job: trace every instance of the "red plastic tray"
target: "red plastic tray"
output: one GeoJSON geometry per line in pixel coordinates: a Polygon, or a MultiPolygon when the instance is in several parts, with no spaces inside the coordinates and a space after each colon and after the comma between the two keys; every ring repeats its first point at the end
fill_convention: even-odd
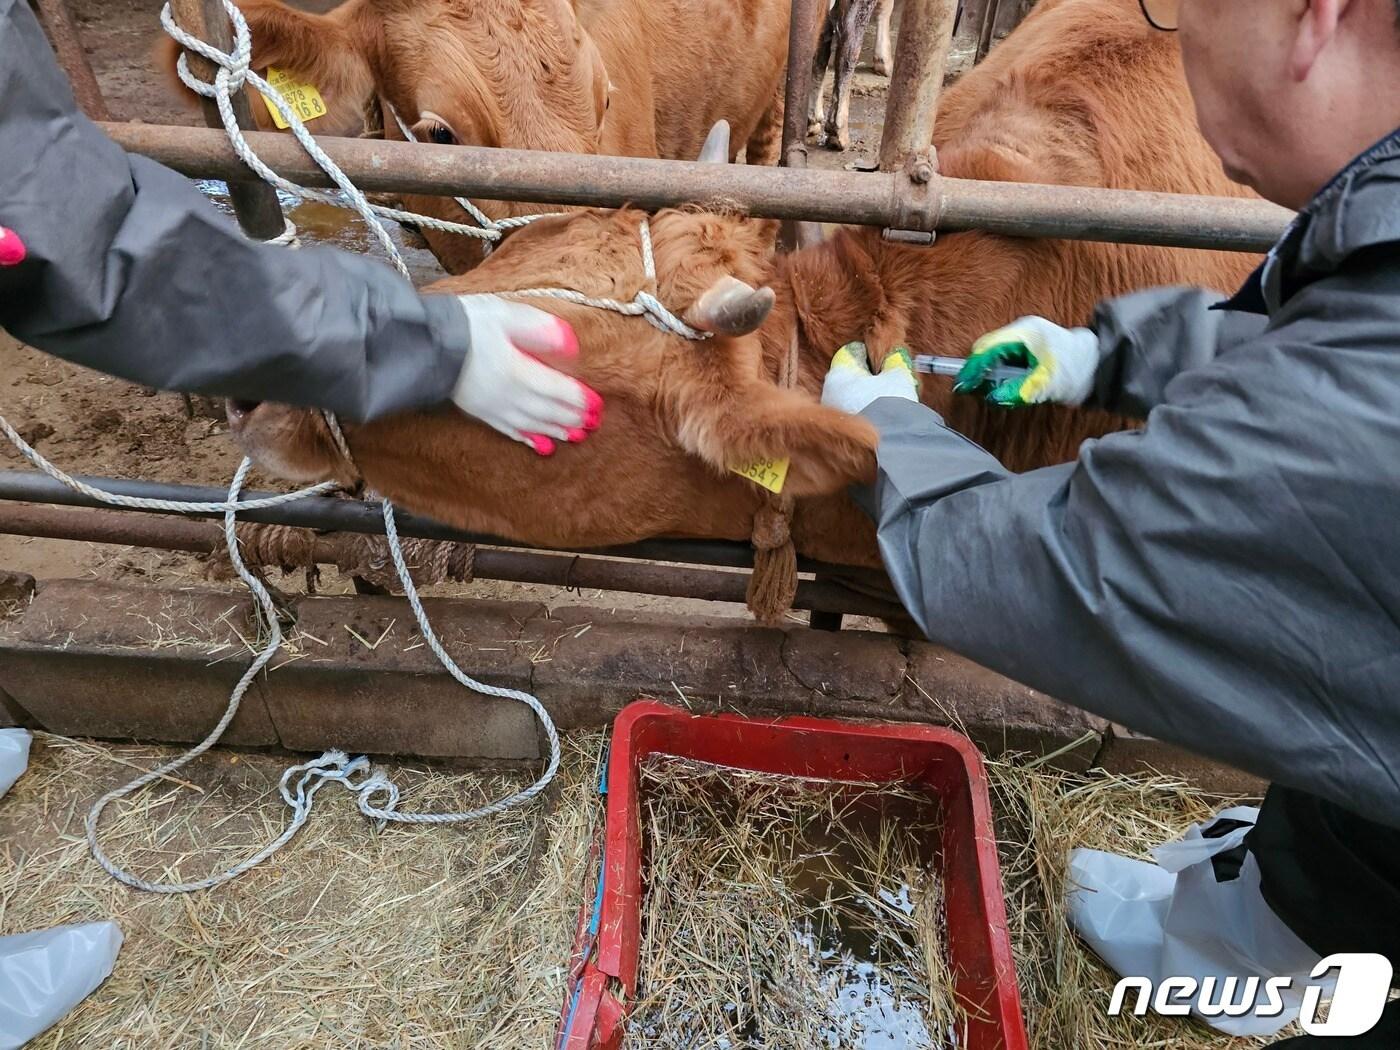
{"type": "Polygon", "coordinates": [[[949,961],[955,977],[955,989],[967,1016],[966,1050],[1028,1050],[1007,924],[984,768],[976,748],[965,736],[944,728],[905,724],[861,724],[802,717],[762,720],[730,715],[699,716],[652,701],[638,701],[625,708],[616,719],[608,766],[604,878],[594,943],[564,1010],[563,1050],[614,1050],[623,1046],[626,1004],[636,992],[643,890],[638,770],[647,755],[659,753],[771,774],[853,781],[910,783],[926,788],[941,800],[943,823],[941,861],[946,902],[949,961]]]}

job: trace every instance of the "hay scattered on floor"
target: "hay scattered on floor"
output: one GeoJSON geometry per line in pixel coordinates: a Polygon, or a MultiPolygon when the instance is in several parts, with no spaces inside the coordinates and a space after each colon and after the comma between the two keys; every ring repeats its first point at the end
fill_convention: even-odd
{"type": "MultiPolygon", "coordinates": [[[[94,797],[171,754],[171,749],[94,744],[40,735],[27,773],[0,805],[0,933],[115,917],[128,937],[112,978],[35,1046],[44,1050],[180,1050],[232,1047],[261,1050],[337,1047],[383,1050],[547,1047],[557,1025],[577,910],[594,886],[589,851],[599,814],[594,790],[602,737],[565,737],[566,760],[547,803],[461,829],[372,829],[345,794],[327,786],[308,827],[278,858],[227,887],[187,897],[156,897],[119,887],[93,863],[82,839],[82,818],[94,797]]],[[[1239,1050],[1259,1044],[1226,1038],[1199,1024],[1171,1019],[1104,1016],[1114,979],[1067,929],[1062,907],[1066,852],[1081,844],[1138,856],[1214,812],[1221,803],[1170,779],[1081,776],[993,761],[989,763],[1012,933],[1031,1044],[1037,1050],[1239,1050]]],[[[104,838],[118,858],[143,873],[202,875],[234,860],[281,828],[284,810],[271,802],[285,759],[217,751],[178,776],[192,787],[169,783],[112,812],[104,838]]],[[[765,951],[781,959],[773,943],[733,933],[754,919],[740,902],[744,888],[718,882],[678,884],[679,869],[652,866],[654,883],[680,899],[690,893],[732,925],[686,918],[689,933],[647,948],[642,967],[684,976],[687,965],[718,986],[765,951]],[[700,963],[681,952],[701,943],[700,963]]],[[[519,784],[520,777],[395,772],[412,807],[459,807],[519,784]]],[[[872,840],[866,868],[901,872],[904,843],[872,840]]],[[[645,1048],[687,1044],[680,1029],[633,1042],[645,1048]]],[[[787,973],[814,972],[788,937],[787,973]]],[[[816,1050],[829,1044],[792,1036],[766,1044],[816,1050]]],[[[885,909],[893,927],[903,925],[902,906],[885,909]]],[[[725,1001],[753,1003],[749,988],[725,1001]]],[[[702,849],[725,843],[723,828],[702,849]]],[[[781,812],[790,799],[763,803],[781,812]]],[[[730,1050],[758,1044],[735,1039],[730,1050]]]]}
{"type": "Polygon", "coordinates": [[[647,862],[639,999],[628,1028],[636,1045],[658,1048],[727,1047],[798,1048],[876,1046],[914,1050],[955,1045],[949,1034],[961,1028],[945,959],[941,883],[934,866],[939,830],[936,804],[914,791],[794,780],[668,759],[644,766],[642,803],[647,862]]]}
{"type": "Polygon", "coordinates": [[[1066,921],[1065,895],[1068,852],[1075,847],[1091,847],[1151,861],[1150,848],[1180,836],[1192,823],[1207,820],[1225,804],[1179,780],[1160,776],[1112,776],[1097,772],[1081,775],[1002,762],[989,762],[993,807],[997,819],[1001,867],[1019,983],[1031,1046],[1040,1050],[1148,1050],[1238,1050],[1266,1044],[1272,1040],[1232,1039],[1193,1019],[1106,1016],[1116,977],[1073,934],[1066,921]]]}
{"type": "MultiPolygon", "coordinates": [[[[563,766],[546,802],[454,829],[394,827],[379,833],[333,784],[320,791],[311,821],[282,853],[237,881],[213,891],[171,898],[129,890],[109,878],[91,859],[82,836],[82,819],[95,796],[169,756],[171,749],[93,744],[40,735],[28,771],[0,807],[0,932],[9,933],[66,923],[115,917],[127,937],[112,978],[34,1046],[42,1049],[171,1050],[235,1047],[285,1050],[545,1047],[557,1027],[576,915],[590,879],[589,850],[599,813],[595,791],[602,736],[567,739],[563,766]]],[[[228,865],[280,831],[287,810],[273,799],[285,758],[216,752],[179,774],[185,783],[154,787],[104,820],[104,841],[118,861],[142,874],[198,876],[228,865]]],[[[522,776],[454,775],[422,769],[395,769],[407,809],[462,809],[521,785],[522,776]]]]}

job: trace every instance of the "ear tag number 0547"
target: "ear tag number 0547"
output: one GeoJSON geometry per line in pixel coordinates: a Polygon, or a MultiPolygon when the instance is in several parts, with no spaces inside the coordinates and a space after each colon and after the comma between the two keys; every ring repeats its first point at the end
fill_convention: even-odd
{"type": "Polygon", "coordinates": [[[790,460],[787,456],[779,459],[770,459],[760,460],[742,467],[730,467],[731,471],[752,481],[763,488],[776,494],[781,492],[789,470],[790,460]]]}
{"type": "MultiPolygon", "coordinates": [[[[267,70],[267,81],[304,123],[325,115],[328,111],[325,103],[317,88],[312,84],[300,82],[289,72],[271,67],[267,70]]],[[[279,109],[270,99],[263,98],[277,128],[285,130],[290,126],[284,119],[279,109]]]]}

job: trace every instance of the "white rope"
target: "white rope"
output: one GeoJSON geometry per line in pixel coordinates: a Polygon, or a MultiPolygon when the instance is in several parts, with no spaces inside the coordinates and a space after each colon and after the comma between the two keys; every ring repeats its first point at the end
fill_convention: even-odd
{"type": "Polygon", "coordinates": [[[285,771],[278,789],[293,812],[292,820],[277,838],[251,856],[220,873],[192,882],[159,883],[142,879],[121,868],[103,850],[96,836],[102,813],[111,802],[121,799],[189,764],[217,743],[235,716],[248,687],[281,647],[282,633],[272,599],[263,583],[249,571],[239,552],[235,531],[237,498],[253,461],[244,457],[231,482],[224,522],[225,539],[234,569],[256,599],[257,610],[269,638],[235,686],[224,713],[209,734],[189,751],[128,783],[101,796],[88,813],[85,823],[87,843],[95,859],[113,878],[136,889],[165,894],[185,893],[210,888],[232,880],[280,850],[307,821],[315,793],[327,780],[336,780],[354,789],[348,777],[368,764],[365,758],[350,761],[340,752],[327,752],[319,758],[285,771]],[[288,782],[296,773],[301,773],[294,793],[288,791],[288,782]]]}
{"type": "Polygon", "coordinates": [[[192,514],[209,514],[270,508],[336,490],[335,482],[327,482],[288,493],[239,502],[226,501],[216,502],[176,501],[126,496],[100,489],[78,480],[53,465],[24,440],[4,417],[0,415],[0,430],[30,463],[49,477],[90,498],[111,505],[129,508],[192,514]]]}
{"type": "MultiPolygon", "coordinates": [[[[626,303],[607,298],[592,297],[570,289],[552,288],[536,288],[494,293],[504,298],[539,297],[550,298],[633,316],[641,316],[659,330],[697,341],[710,338],[712,334],[691,327],[669,309],[653,294],[644,288],[638,291],[632,300],[626,303]]],[[[639,230],[645,275],[650,286],[655,287],[657,278],[648,218],[643,217],[639,230]]]]}
{"type": "Polygon", "coordinates": [[[242,12],[229,0],[221,0],[233,28],[234,48],[228,54],[182,30],[175,21],[168,1],[161,12],[161,23],[166,32],[186,49],[195,52],[216,65],[217,69],[213,83],[200,80],[189,71],[186,55],[182,53],[176,66],[180,79],[192,92],[215,100],[225,130],[239,158],[268,183],[296,196],[354,210],[361,216],[398,271],[407,279],[409,272],[395,244],[377,215],[471,237],[499,238],[499,233],[372,204],[315,141],[294,109],[264,79],[251,70],[251,34],[242,12]],[[343,196],[307,189],[280,176],[262,161],[247,141],[233,111],[231,97],[249,83],[277,109],[299,143],[342,192],[343,196]]]}
{"type": "MultiPolygon", "coordinates": [[[[564,213],[543,213],[512,217],[495,220],[486,215],[471,199],[463,197],[453,197],[454,202],[471,216],[481,227],[481,235],[486,242],[483,247],[483,254],[489,255],[496,244],[508,229],[517,228],[542,218],[555,216],[564,213]]],[[[406,141],[412,143],[419,141],[393,105],[386,100],[385,104],[406,141]]]]}

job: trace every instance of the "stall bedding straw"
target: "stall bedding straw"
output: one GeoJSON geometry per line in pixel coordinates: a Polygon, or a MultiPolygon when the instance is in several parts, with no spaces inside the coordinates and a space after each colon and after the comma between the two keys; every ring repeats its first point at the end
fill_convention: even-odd
{"type": "Polygon", "coordinates": [[[961,1045],[959,1017],[945,960],[943,901],[935,860],[939,834],[938,806],[928,796],[899,786],[856,785],[782,777],[665,758],[644,764],[641,781],[646,864],[639,997],[628,1030],[634,1044],[660,1048],[876,1046],[890,1050],[921,1050],[961,1045]]]}
{"type": "MultiPolygon", "coordinates": [[[[37,733],[30,769],[0,804],[0,934],[110,916],[120,922],[127,939],[112,978],[34,1046],[42,1050],[194,1050],[237,1047],[241,1050],[420,1050],[547,1047],[557,1022],[577,912],[596,876],[589,857],[600,813],[595,784],[605,739],[599,734],[565,736],[565,761],[556,784],[541,804],[459,829],[373,829],[345,796],[330,794],[301,838],[264,869],[220,890],[176,899],[134,893],[113,882],[91,860],[82,843],[82,817],[95,794],[172,754],[172,749],[79,742],[37,733]]],[[[1243,1050],[1256,1044],[1230,1040],[1192,1022],[1103,1016],[1114,980],[1065,928],[1061,902],[1066,850],[1082,844],[1139,856],[1212,812],[1218,802],[1167,778],[1067,774],[1003,762],[990,762],[1004,881],[1031,1046],[1041,1050],[1243,1050]]],[[[143,872],[197,873],[265,836],[284,816],[264,801],[285,763],[281,757],[220,751],[112,815],[112,847],[143,872]]],[[[488,797],[527,777],[436,772],[404,762],[409,802],[452,804],[488,797]]],[[[757,949],[734,939],[714,946],[712,962],[740,972],[757,949]]],[[[716,927],[715,918],[700,912],[685,922],[695,932],[716,927]]],[[[775,1041],[769,1046],[821,1050],[824,1044],[775,1041]]]]}

